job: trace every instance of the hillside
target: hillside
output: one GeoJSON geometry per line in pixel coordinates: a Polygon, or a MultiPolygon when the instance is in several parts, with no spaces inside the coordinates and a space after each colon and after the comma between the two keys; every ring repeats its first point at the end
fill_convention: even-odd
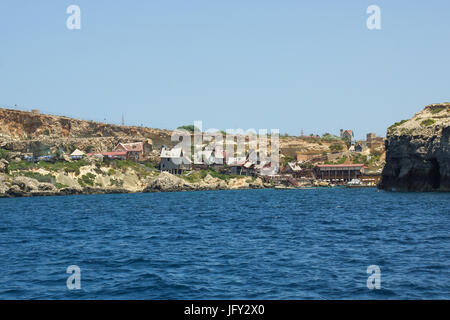
{"type": "Polygon", "coordinates": [[[83,120],[60,116],[47,115],[31,112],[21,111],[9,109],[0,109],[0,146],[12,151],[21,152],[29,152],[29,146],[33,144],[42,144],[54,148],[62,148],[68,150],[72,150],[75,148],[85,149],[89,147],[97,151],[104,151],[109,150],[115,146],[118,142],[142,141],[150,139],[153,141],[153,145],[157,147],[170,142],[170,135],[171,131],[167,130],[149,128],[132,126],[122,126],[83,120]]]}
{"type": "MultiPolygon", "coordinates": [[[[110,151],[120,142],[133,142],[151,140],[156,153],[161,150],[162,145],[173,145],[170,138],[172,131],[170,130],[131,126],[123,126],[83,120],[61,116],[48,115],[37,112],[30,112],[0,108],[0,148],[10,151],[10,158],[17,157],[23,159],[24,154],[37,154],[41,155],[61,153],[70,153],[76,149],[88,152],[101,152],[110,151]]],[[[349,153],[344,141],[337,137],[329,134],[322,137],[312,136],[280,136],[280,155],[282,163],[295,160],[298,153],[309,159],[313,158],[312,163],[328,161],[340,163],[346,161],[355,162],[363,162],[377,170],[384,165],[383,156],[370,159],[370,154],[349,153]]]]}

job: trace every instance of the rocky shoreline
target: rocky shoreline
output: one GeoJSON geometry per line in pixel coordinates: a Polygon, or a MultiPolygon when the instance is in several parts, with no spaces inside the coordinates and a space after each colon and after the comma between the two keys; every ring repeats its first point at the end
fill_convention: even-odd
{"type": "Polygon", "coordinates": [[[272,188],[272,184],[263,183],[260,178],[253,179],[237,178],[231,179],[227,182],[207,175],[201,182],[191,183],[181,178],[166,172],[163,172],[156,177],[148,180],[146,186],[140,188],[106,187],[93,187],[89,186],[79,187],[74,186],[70,187],[65,187],[58,189],[54,184],[45,182],[40,182],[36,179],[24,176],[18,176],[8,180],[4,174],[0,174],[0,198],[24,197],[43,196],[64,196],[71,195],[104,194],[137,193],[164,192],[197,191],[216,190],[262,189],[267,188],[272,188]]]}
{"type": "Polygon", "coordinates": [[[410,119],[401,121],[391,126],[388,130],[386,146],[386,164],[382,173],[382,177],[379,188],[384,190],[393,191],[450,191],[450,103],[430,104],[423,110],[410,119]]]}

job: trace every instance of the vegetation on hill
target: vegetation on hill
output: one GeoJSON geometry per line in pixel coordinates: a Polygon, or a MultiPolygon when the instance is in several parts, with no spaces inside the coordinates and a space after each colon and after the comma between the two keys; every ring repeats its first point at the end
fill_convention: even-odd
{"type": "Polygon", "coordinates": [[[400,121],[395,123],[388,128],[388,131],[394,129],[399,126],[406,122],[408,120],[402,120],[400,121]]]}
{"type": "Polygon", "coordinates": [[[44,169],[50,171],[57,172],[55,171],[63,170],[67,173],[73,172],[77,175],[81,174],[80,173],[80,168],[89,164],[84,160],[80,160],[69,162],[61,161],[53,162],[55,163],[50,162],[40,161],[36,163],[31,162],[23,160],[21,161],[12,161],[9,165],[9,172],[15,171],[19,171],[35,169],[44,169]]]}
{"type": "MultiPolygon", "coordinates": [[[[176,129],[183,129],[188,131],[192,133],[193,133],[196,127],[193,125],[182,125],[184,126],[180,126],[176,129]]],[[[198,127],[197,129],[199,130],[198,127]]]]}
{"type": "Polygon", "coordinates": [[[189,172],[185,174],[181,175],[181,178],[191,183],[194,183],[199,182],[203,179],[205,179],[208,174],[214,178],[217,178],[226,182],[233,178],[237,178],[242,177],[242,176],[230,174],[222,174],[218,172],[211,168],[207,170],[201,170],[189,172]]]}
{"type": "Polygon", "coordinates": [[[431,119],[427,119],[425,120],[424,120],[421,122],[421,126],[425,126],[425,127],[433,125],[435,122],[435,120],[431,119]]]}
{"type": "Polygon", "coordinates": [[[1,148],[0,149],[0,159],[6,159],[9,153],[10,152],[1,148]]]}
{"type": "Polygon", "coordinates": [[[339,152],[343,150],[344,148],[345,147],[341,144],[338,144],[337,143],[330,145],[329,148],[332,152],[339,152]]]}
{"type": "Polygon", "coordinates": [[[329,133],[324,133],[321,138],[322,141],[326,142],[330,142],[337,141],[341,140],[341,137],[334,135],[333,135],[329,133]]]}

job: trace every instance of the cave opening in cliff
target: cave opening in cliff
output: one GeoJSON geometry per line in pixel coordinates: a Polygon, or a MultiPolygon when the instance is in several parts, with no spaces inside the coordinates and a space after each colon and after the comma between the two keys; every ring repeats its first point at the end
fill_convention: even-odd
{"type": "Polygon", "coordinates": [[[440,168],[438,160],[434,158],[429,162],[431,162],[430,179],[431,185],[433,189],[439,189],[440,185],[440,168]]]}

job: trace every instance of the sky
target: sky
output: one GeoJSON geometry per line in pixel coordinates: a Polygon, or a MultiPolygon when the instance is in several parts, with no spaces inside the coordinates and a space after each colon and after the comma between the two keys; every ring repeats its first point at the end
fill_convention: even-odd
{"type": "Polygon", "coordinates": [[[387,127],[400,120],[409,118],[428,104],[450,101],[450,0],[410,1],[372,1],[206,0],[126,0],[45,0],[1,0],[0,5],[0,106],[27,110],[36,108],[46,113],[120,124],[123,113],[126,124],[171,129],[203,120],[203,129],[276,129],[292,135],[329,133],[338,134],[341,128],[354,130],[356,139],[362,139],[369,131],[385,137],[387,127]],[[81,30],[69,30],[66,26],[68,5],[78,5],[81,10],[81,30]],[[366,25],[368,5],[378,5],[381,10],[381,30],[369,30],[366,25]]]}

